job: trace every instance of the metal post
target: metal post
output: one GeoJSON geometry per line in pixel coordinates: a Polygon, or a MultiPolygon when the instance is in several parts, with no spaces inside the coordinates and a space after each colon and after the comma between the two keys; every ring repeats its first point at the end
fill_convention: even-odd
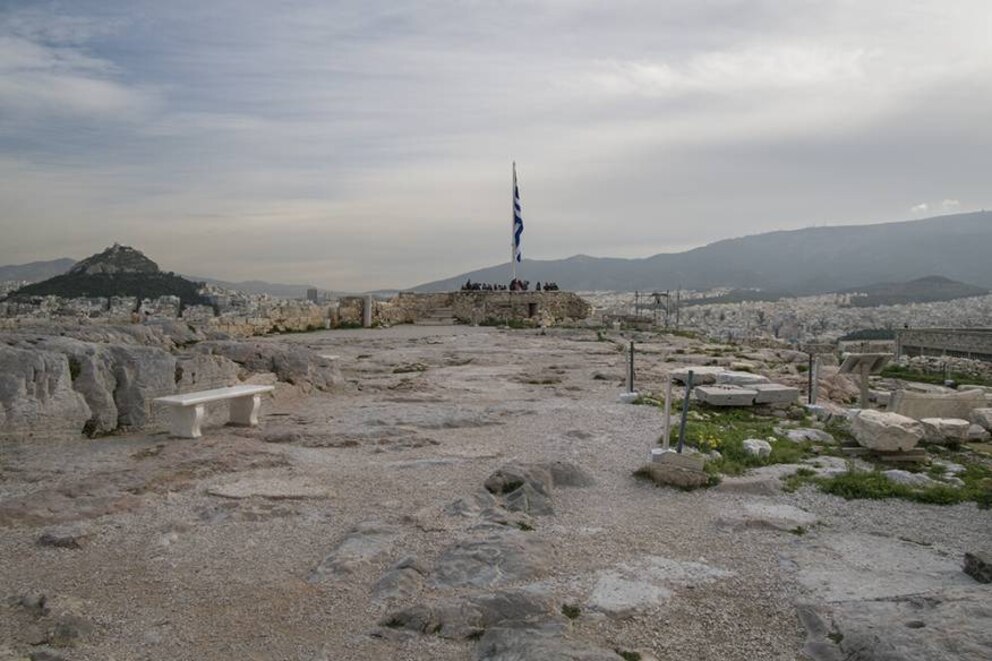
{"type": "Polygon", "coordinates": [[[671,404],[673,392],[673,379],[669,376],[666,384],[664,414],[664,432],[662,446],[664,453],[669,450],[670,440],[671,404]]]}
{"type": "Polygon", "coordinates": [[[813,362],[813,366],[812,370],[813,376],[811,384],[811,404],[816,404],[818,400],[819,377],[821,362],[820,357],[816,356],[813,362]]]}
{"type": "Polygon", "coordinates": [[[863,410],[868,408],[868,404],[869,367],[868,361],[862,360],[861,365],[860,401],[860,406],[863,410]]]}
{"type": "Polygon", "coordinates": [[[628,380],[628,388],[627,392],[631,393],[635,392],[635,384],[634,353],[635,355],[634,341],[630,341],[629,346],[628,380]]]}
{"type": "Polygon", "coordinates": [[[693,382],[693,371],[690,370],[687,375],[686,388],[682,409],[680,422],[679,437],[677,448],[677,452],[681,454],[684,447],[685,433],[689,403],[689,399],[693,382]]]}
{"type": "Polygon", "coordinates": [[[667,330],[669,327],[669,322],[671,302],[670,295],[670,290],[666,290],[665,323],[665,329],[667,330]]]}
{"type": "Polygon", "coordinates": [[[815,403],[813,388],[814,380],[814,354],[810,352],[808,360],[808,403],[811,404],[815,403]]]}

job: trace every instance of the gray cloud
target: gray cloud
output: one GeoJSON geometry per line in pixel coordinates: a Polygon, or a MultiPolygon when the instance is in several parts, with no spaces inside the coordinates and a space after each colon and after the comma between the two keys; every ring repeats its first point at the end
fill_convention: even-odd
{"type": "Polygon", "coordinates": [[[423,2],[404,9],[387,2],[342,3],[237,1],[116,2],[80,0],[43,7],[23,1],[0,16],[0,263],[89,254],[116,240],[140,246],[169,269],[218,277],[305,281],[336,289],[408,285],[507,259],[509,227],[509,162],[519,162],[526,227],[525,255],[550,259],[577,253],[639,257],[736,235],[815,224],[899,220],[924,201],[936,212],[987,207],[992,97],[992,8],[983,0],[746,2],[742,0],[646,2],[423,2]]]}

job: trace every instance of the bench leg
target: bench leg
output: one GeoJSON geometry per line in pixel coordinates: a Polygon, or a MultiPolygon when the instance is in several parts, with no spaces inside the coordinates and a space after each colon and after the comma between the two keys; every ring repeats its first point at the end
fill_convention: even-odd
{"type": "Polygon", "coordinates": [[[258,425],[258,416],[261,405],[261,394],[256,394],[250,396],[237,398],[230,400],[230,411],[229,422],[234,425],[254,427],[258,425]]]}
{"type": "Polygon", "coordinates": [[[170,430],[172,436],[183,438],[201,438],[201,426],[204,416],[204,405],[199,405],[184,407],[173,407],[170,414],[170,430]]]}

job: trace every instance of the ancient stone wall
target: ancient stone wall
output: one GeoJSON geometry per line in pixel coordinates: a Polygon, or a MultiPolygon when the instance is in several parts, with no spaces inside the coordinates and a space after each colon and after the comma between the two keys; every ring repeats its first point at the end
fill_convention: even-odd
{"type": "MultiPolygon", "coordinates": [[[[571,292],[512,292],[460,291],[444,293],[402,293],[387,301],[373,301],[373,323],[386,324],[417,323],[441,312],[446,313],[457,322],[471,324],[519,322],[537,325],[554,325],[587,318],[593,309],[585,300],[571,292]]],[[[347,297],[339,300],[338,323],[350,325],[361,323],[365,297],[347,297]]]]}
{"type": "Polygon", "coordinates": [[[922,355],[943,355],[992,361],[992,329],[933,329],[906,329],[896,331],[896,347],[897,355],[917,356],[922,355]]]}

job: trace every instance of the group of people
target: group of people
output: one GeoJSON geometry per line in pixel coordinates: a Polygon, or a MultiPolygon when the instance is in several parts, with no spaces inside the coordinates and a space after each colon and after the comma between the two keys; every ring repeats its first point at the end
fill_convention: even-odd
{"type": "Polygon", "coordinates": [[[506,285],[484,283],[474,283],[469,279],[461,288],[462,291],[505,291],[508,289],[506,285]]]}
{"type": "MultiPolygon", "coordinates": [[[[461,288],[462,291],[529,291],[530,287],[529,281],[518,279],[511,280],[509,286],[500,284],[480,283],[476,282],[474,283],[469,279],[461,288]]],[[[545,283],[542,288],[542,284],[539,281],[535,286],[535,291],[559,291],[558,283],[545,283]]]]}

